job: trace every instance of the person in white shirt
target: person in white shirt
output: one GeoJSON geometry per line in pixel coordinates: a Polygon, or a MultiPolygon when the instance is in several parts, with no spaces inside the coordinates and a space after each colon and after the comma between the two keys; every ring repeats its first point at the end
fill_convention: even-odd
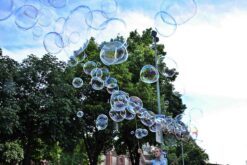
{"type": "Polygon", "coordinates": [[[167,160],[162,151],[160,148],[156,147],[154,150],[154,153],[155,159],[151,160],[146,160],[146,158],[145,158],[141,149],[138,149],[138,153],[140,154],[140,157],[143,162],[145,162],[145,164],[154,165],[167,165],[167,160]]]}

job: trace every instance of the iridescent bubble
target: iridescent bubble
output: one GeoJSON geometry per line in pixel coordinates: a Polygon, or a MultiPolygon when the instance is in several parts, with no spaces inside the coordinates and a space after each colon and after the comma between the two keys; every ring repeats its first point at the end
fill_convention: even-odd
{"type": "Polygon", "coordinates": [[[103,11],[105,11],[108,16],[114,16],[116,13],[118,9],[118,4],[116,0],[101,0],[101,4],[100,4],[102,12],[103,11]]]}
{"type": "Polygon", "coordinates": [[[78,118],[84,117],[82,116],[84,115],[83,111],[78,111],[76,115],[77,115],[78,118]]]}
{"type": "Polygon", "coordinates": [[[81,78],[77,77],[75,77],[72,82],[73,87],[77,88],[81,88],[83,85],[83,80],[81,78]]]}
{"type": "Polygon", "coordinates": [[[161,12],[156,13],[154,20],[154,23],[155,29],[161,36],[165,37],[169,37],[174,34],[177,28],[177,25],[175,20],[172,16],[167,13],[163,11],[159,11],[161,12]],[[167,23],[167,22],[171,22],[172,23],[167,23]]]}
{"type": "Polygon", "coordinates": [[[101,78],[103,75],[102,69],[100,68],[94,68],[91,72],[91,74],[90,72],[91,77],[97,77],[101,78]]]}
{"type": "Polygon", "coordinates": [[[106,88],[108,93],[111,94],[114,92],[119,90],[119,88],[118,84],[115,84],[115,86],[110,88],[106,88]]]}
{"type": "Polygon", "coordinates": [[[47,27],[52,23],[53,19],[53,14],[49,9],[45,8],[41,9],[39,12],[38,23],[40,26],[47,27]]]}
{"type": "Polygon", "coordinates": [[[76,57],[72,56],[71,56],[68,62],[68,65],[71,67],[73,67],[77,66],[77,65],[79,62],[76,57]]]}
{"type": "Polygon", "coordinates": [[[137,139],[139,139],[143,138],[143,135],[142,130],[143,129],[139,128],[135,130],[135,135],[137,139]]]}
{"type": "Polygon", "coordinates": [[[128,101],[129,97],[127,93],[123,91],[119,91],[121,90],[117,91],[114,91],[111,96],[110,101],[111,107],[115,109],[117,111],[125,110],[125,109],[128,105],[128,101]]]}
{"type": "Polygon", "coordinates": [[[102,72],[102,77],[100,77],[104,80],[108,79],[110,77],[110,73],[108,68],[101,68],[102,72]]]}
{"type": "Polygon", "coordinates": [[[134,113],[136,113],[137,110],[135,110],[143,107],[143,103],[141,99],[139,97],[135,96],[131,96],[129,99],[129,110],[133,112],[134,113]]]}
{"type": "Polygon", "coordinates": [[[131,131],[130,134],[133,135],[135,134],[135,131],[131,131]]]}
{"type": "Polygon", "coordinates": [[[63,33],[64,29],[64,25],[66,20],[65,19],[64,17],[60,17],[55,21],[54,30],[55,32],[59,33],[63,33]]]}
{"type": "Polygon", "coordinates": [[[64,43],[62,38],[61,35],[55,32],[50,32],[45,35],[43,43],[44,47],[48,53],[55,54],[60,53],[64,47],[64,43]]]}
{"type": "Polygon", "coordinates": [[[151,65],[147,65],[143,66],[143,67],[140,72],[140,77],[141,81],[145,82],[146,83],[153,83],[158,81],[159,77],[159,73],[155,67],[151,65]]]}
{"type": "MultiPolygon", "coordinates": [[[[176,21],[178,25],[184,24],[185,23],[195,16],[195,15],[197,11],[197,5],[195,0],[164,0],[162,4],[161,5],[161,11],[164,11],[170,14],[176,21]]],[[[175,23],[168,20],[165,21],[170,24],[174,24],[175,23]]]]}
{"type": "Polygon", "coordinates": [[[152,114],[147,111],[146,111],[144,112],[143,113],[141,119],[142,124],[149,127],[153,125],[155,122],[155,118],[154,114],[152,114]]]}
{"type": "Polygon", "coordinates": [[[104,30],[102,29],[106,28],[105,20],[106,21],[108,20],[107,13],[106,15],[105,11],[99,10],[92,10],[88,12],[86,16],[86,25],[92,29],[97,31],[98,30],[104,30]]]}
{"type": "Polygon", "coordinates": [[[112,77],[108,77],[105,81],[105,87],[109,88],[113,88],[116,87],[117,83],[117,80],[116,79],[112,77]]]}
{"type": "Polygon", "coordinates": [[[8,1],[4,0],[1,0],[0,3],[0,21],[2,21],[8,19],[12,14],[14,5],[13,0],[6,0],[8,1]]]}
{"type": "Polygon", "coordinates": [[[97,77],[92,77],[90,83],[91,84],[93,89],[96,90],[102,90],[104,87],[104,82],[101,78],[97,77]]]}
{"type": "Polygon", "coordinates": [[[35,40],[40,38],[43,34],[43,29],[41,27],[37,26],[36,26],[32,29],[33,39],[35,39],[35,40]]]}
{"type": "Polygon", "coordinates": [[[108,117],[106,115],[102,114],[101,114],[97,117],[96,122],[96,128],[99,130],[104,130],[108,125],[108,117]]]}
{"type": "Polygon", "coordinates": [[[143,117],[144,112],[148,111],[147,110],[147,109],[139,107],[135,107],[135,109],[136,113],[139,118],[143,118],[144,116],[143,117]]]}
{"type": "Polygon", "coordinates": [[[92,61],[90,61],[86,62],[83,66],[83,70],[85,74],[90,75],[92,70],[96,68],[97,68],[97,64],[96,63],[92,61]]]}
{"type": "Polygon", "coordinates": [[[133,113],[133,111],[131,111],[129,106],[127,106],[126,109],[126,114],[125,119],[128,120],[132,120],[136,117],[136,113],[133,113]]]}
{"type": "Polygon", "coordinates": [[[158,71],[159,69],[160,74],[166,77],[173,77],[176,73],[177,65],[176,61],[169,57],[165,56],[160,56],[157,61],[158,67],[158,71]]]}
{"type": "Polygon", "coordinates": [[[109,115],[112,120],[116,122],[120,122],[124,120],[126,116],[126,111],[124,110],[116,110],[112,108],[109,112],[109,115]]]}
{"type": "Polygon", "coordinates": [[[62,8],[66,6],[67,2],[67,0],[49,0],[50,5],[54,7],[55,8],[62,8]]]}
{"type": "Polygon", "coordinates": [[[29,5],[25,5],[21,7],[15,12],[15,23],[20,29],[27,30],[31,28],[37,23],[38,17],[39,12],[38,9],[33,6],[29,5]]]}

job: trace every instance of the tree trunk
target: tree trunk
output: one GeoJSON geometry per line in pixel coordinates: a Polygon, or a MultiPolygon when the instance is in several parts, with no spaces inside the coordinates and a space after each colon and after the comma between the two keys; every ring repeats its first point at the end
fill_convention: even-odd
{"type": "Polygon", "coordinates": [[[31,156],[30,145],[28,141],[27,144],[24,145],[24,157],[23,164],[26,165],[30,165],[31,163],[31,156]]]}

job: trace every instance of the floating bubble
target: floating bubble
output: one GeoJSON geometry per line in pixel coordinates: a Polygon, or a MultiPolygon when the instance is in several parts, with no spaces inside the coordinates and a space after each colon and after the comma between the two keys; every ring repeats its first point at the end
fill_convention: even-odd
{"type": "Polygon", "coordinates": [[[77,65],[79,62],[76,57],[72,56],[71,56],[68,62],[68,65],[71,67],[73,67],[77,66],[77,65]]]}
{"type": "Polygon", "coordinates": [[[177,145],[177,141],[176,137],[172,134],[167,134],[166,136],[165,134],[164,142],[166,145],[171,147],[172,146],[176,146],[177,145]]]}
{"type": "Polygon", "coordinates": [[[73,87],[77,88],[81,88],[83,85],[83,80],[81,78],[77,77],[75,77],[72,82],[73,87]]]}
{"type": "Polygon", "coordinates": [[[94,68],[91,72],[91,74],[90,72],[91,77],[97,77],[101,78],[103,75],[102,69],[100,68],[94,68]]]}
{"type": "Polygon", "coordinates": [[[158,69],[161,75],[165,76],[166,77],[173,77],[176,73],[177,65],[176,61],[169,57],[165,56],[160,56],[157,61],[158,69]]]}
{"type": "Polygon", "coordinates": [[[64,29],[64,25],[66,20],[65,19],[64,17],[60,17],[55,21],[54,30],[55,32],[59,33],[63,33],[64,29]]]}
{"type": "Polygon", "coordinates": [[[147,65],[143,66],[143,67],[140,72],[140,77],[141,81],[145,82],[146,83],[153,83],[158,81],[159,77],[159,73],[155,67],[151,65],[147,65]]]}
{"type": "Polygon", "coordinates": [[[142,115],[141,120],[142,124],[149,127],[153,125],[155,122],[155,117],[153,113],[146,111],[144,111],[142,115]]]}
{"type": "Polygon", "coordinates": [[[116,79],[112,77],[108,77],[105,81],[105,87],[110,88],[115,88],[117,85],[117,80],[116,79]]]}
{"type": "Polygon", "coordinates": [[[62,50],[64,46],[64,43],[62,38],[61,35],[55,32],[50,32],[45,35],[43,43],[44,47],[48,53],[55,54],[60,53],[62,50]]]}
{"type": "Polygon", "coordinates": [[[111,96],[110,101],[111,107],[113,108],[117,111],[125,110],[125,109],[128,105],[128,101],[129,97],[127,93],[123,91],[117,90],[119,91],[114,91],[111,96]]]}
{"type": "Polygon", "coordinates": [[[132,120],[136,117],[136,113],[134,112],[133,114],[133,111],[131,111],[129,106],[127,106],[126,109],[126,114],[125,119],[128,120],[132,120]]]}
{"type": "Polygon", "coordinates": [[[115,84],[115,86],[110,88],[106,88],[108,93],[111,94],[114,92],[119,90],[119,88],[118,84],[115,84]]]}
{"type": "Polygon", "coordinates": [[[8,19],[12,14],[14,5],[13,0],[6,0],[8,1],[4,0],[1,0],[0,3],[0,21],[2,21],[8,19]]]}
{"type": "Polygon", "coordinates": [[[163,11],[159,11],[161,12],[156,13],[154,20],[154,23],[155,29],[161,36],[165,37],[169,37],[174,34],[177,28],[177,25],[175,20],[172,16],[167,13],[163,11]],[[166,23],[168,22],[173,22],[171,23],[166,23]]]}
{"type": "Polygon", "coordinates": [[[117,41],[113,41],[111,42],[105,43],[101,50],[100,54],[100,58],[103,64],[104,63],[106,65],[110,65],[119,64],[125,62],[128,58],[128,53],[126,48],[123,44],[122,42],[117,41]]]}
{"type": "Polygon", "coordinates": [[[109,112],[109,115],[112,120],[116,122],[120,122],[124,120],[126,116],[126,111],[124,110],[116,110],[112,108],[109,112]]]}
{"type": "Polygon", "coordinates": [[[96,68],[97,68],[97,64],[96,63],[92,61],[90,61],[86,62],[83,66],[83,70],[85,74],[90,75],[92,70],[96,68]]]}
{"type": "Polygon", "coordinates": [[[142,129],[139,128],[135,130],[135,135],[137,139],[139,139],[143,138],[142,129]]]}
{"type": "Polygon", "coordinates": [[[50,5],[54,7],[55,8],[62,8],[66,6],[67,2],[67,0],[49,0],[50,5]]]}
{"type": "Polygon", "coordinates": [[[92,77],[90,83],[91,84],[93,89],[96,90],[102,90],[104,87],[104,82],[101,78],[97,77],[92,77]]]}
{"type": "Polygon", "coordinates": [[[104,130],[108,125],[108,117],[106,115],[102,114],[101,114],[97,117],[96,122],[96,128],[99,130],[104,130]]]}
{"type": "Polygon", "coordinates": [[[104,22],[108,20],[107,14],[104,11],[100,10],[92,10],[88,12],[86,16],[86,25],[92,29],[97,31],[98,30],[104,30],[102,29],[106,28],[106,23],[104,22]]]}
{"type": "Polygon", "coordinates": [[[139,107],[135,107],[135,110],[138,117],[140,118],[145,117],[143,115],[145,111],[146,113],[147,109],[139,107]]]}
{"type": "Polygon", "coordinates": [[[129,99],[129,110],[133,112],[134,113],[136,113],[137,109],[139,109],[143,107],[143,103],[141,99],[139,97],[135,96],[131,96],[129,99]]]}
{"type": "Polygon", "coordinates": [[[46,6],[51,6],[49,2],[51,0],[39,0],[41,4],[45,5],[46,6]]]}
{"type": "Polygon", "coordinates": [[[100,77],[104,80],[108,79],[110,77],[110,73],[108,68],[101,68],[102,72],[102,77],[100,77]]]}
{"type": "Polygon", "coordinates": [[[118,4],[116,0],[101,0],[101,4],[100,4],[102,12],[103,11],[105,11],[108,16],[114,16],[117,12],[118,8],[118,4]]]}
{"type": "Polygon", "coordinates": [[[78,119],[79,118],[83,117],[84,114],[83,111],[78,111],[77,114],[78,119]]]}
{"type": "Polygon", "coordinates": [[[39,11],[38,23],[40,26],[47,27],[52,23],[53,19],[53,14],[49,9],[45,8],[44,8],[40,10],[39,11]]]}
{"type": "Polygon", "coordinates": [[[38,17],[39,12],[38,9],[33,6],[29,5],[25,5],[23,6],[18,9],[17,10],[15,14],[15,23],[20,29],[27,30],[31,28],[37,23],[38,17]]]}
{"type": "Polygon", "coordinates": [[[141,129],[142,137],[146,137],[148,134],[148,130],[146,129],[142,129],[142,131],[141,129]]]}
{"type": "MultiPolygon", "coordinates": [[[[197,11],[197,5],[195,0],[164,0],[162,4],[161,5],[161,11],[165,11],[165,12],[170,14],[176,21],[177,24],[180,25],[185,23],[195,16],[195,15],[197,11]]],[[[172,21],[166,20],[166,22],[173,25],[175,23],[172,21]]]]}
{"type": "Polygon", "coordinates": [[[135,134],[135,131],[131,131],[130,134],[133,135],[135,134]]]}
{"type": "Polygon", "coordinates": [[[35,39],[39,39],[43,34],[43,29],[41,27],[37,26],[35,26],[32,30],[33,38],[35,39]]]}

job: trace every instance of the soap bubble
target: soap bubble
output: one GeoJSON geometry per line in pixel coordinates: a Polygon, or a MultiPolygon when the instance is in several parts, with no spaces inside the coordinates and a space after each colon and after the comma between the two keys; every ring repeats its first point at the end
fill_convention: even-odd
{"type": "Polygon", "coordinates": [[[112,77],[108,77],[105,81],[105,87],[109,88],[113,88],[116,87],[117,83],[117,80],[116,79],[112,77]]]}
{"type": "Polygon", "coordinates": [[[165,56],[160,56],[157,61],[158,67],[158,71],[159,69],[160,74],[166,77],[173,77],[176,73],[177,65],[176,61],[169,57],[165,56]]]}
{"type": "Polygon", "coordinates": [[[133,120],[135,118],[136,114],[135,111],[133,114],[133,111],[131,111],[129,106],[127,106],[126,109],[126,114],[125,119],[128,120],[133,120]]]}
{"type": "Polygon", "coordinates": [[[41,4],[45,5],[46,6],[51,6],[49,2],[51,0],[39,0],[41,4]]]}
{"type": "Polygon", "coordinates": [[[153,83],[158,81],[159,77],[159,73],[155,67],[151,65],[147,65],[143,66],[142,70],[141,68],[140,77],[141,81],[145,82],[146,83],[153,83]]]}
{"type": "Polygon", "coordinates": [[[141,129],[142,137],[146,137],[148,134],[148,130],[146,129],[142,129],[142,131],[141,129]]]}
{"type": "Polygon", "coordinates": [[[106,26],[105,21],[109,20],[108,19],[107,14],[106,15],[105,11],[99,10],[91,10],[90,12],[89,10],[86,16],[86,25],[87,25],[92,29],[97,31],[98,30],[102,30],[107,27],[106,26]]]}
{"type": "Polygon", "coordinates": [[[103,75],[102,69],[98,68],[94,68],[91,72],[91,74],[90,72],[91,77],[97,77],[101,78],[103,75]]]}
{"type": "Polygon", "coordinates": [[[83,111],[78,111],[77,114],[78,119],[79,118],[83,117],[84,114],[83,111]]]}
{"type": "Polygon", "coordinates": [[[79,62],[75,56],[71,56],[68,62],[68,65],[71,67],[75,67],[79,62]]]}
{"type": "Polygon", "coordinates": [[[118,84],[114,84],[116,85],[114,87],[106,88],[108,93],[111,94],[114,92],[119,90],[119,88],[118,84]]]}
{"type": "Polygon", "coordinates": [[[108,125],[108,117],[106,115],[102,114],[101,114],[97,117],[96,122],[96,128],[99,130],[104,130],[108,125]]]}
{"type": "Polygon", "coordinates": [[[8,1],[4,0],[1,0],[0,3],[0,21],[2,21],[8,19],[12,14],[14,5],[13,0],[6,0],[8,1]]]}
{"type": "Polygon", "coordinates": [[[54,25],[55,23],[54,27],[54,31],[58,33],[63,33],[64,29],[64,25],[66,20],[65,19],[64,17],[60,17],[55,21],[54,25]]]}
{"type": "Polygon", "coordinates": [[[100,58],[103,64],[104,63],[106,65],[111,65],[118,64],[122,63],[126,61],[128,57],[128,53],[126,48],[121,42],[117,41],[113,41],[111,42],[105,43],[100,52],[100,58]]]}
{"type": "Polygon", "coordinates": [[[171,147],[172,146],[176,146],[177,145],[177,141],[176,137],[172,134],[167,134],[166,136],[165,134],[164,142],[166,145],[171,147]]]}
{"type": "Polygon", "coordinates": [[[100,4],[102,12],[103,11],[105,11],[108,16],[114,16],[116,13],[118,9],[118,5],[117,0],[101,0],[101,4],[100,4]]]}
{"type": "Polygon", "coordinates": [[[81,78],[77,77],[75,77],[72,82],[73,87],[77,88],[81,88],[83,85],[83,80],[81,78]]]}
{"type": "Polygon", "coordinates": [[[96,63],[92,61],[90,61],[86,62],[83,66],[83,70],[85,74],[90,75],[92,70],[96,68],[97,68],[97,64],[96,63]]]}
{"type": "Polygon", "coordinates": [[[135,131],[131,131],[130,134],[133,135],[135,134],[135,131]]]}
{"type": "Polygon", "coordinates": [[[49,9],[45,8],[41,9],[39,12],[38,23],[40,26],[47,27],[52,23],[53,19],[53,14],[49,9]]]}
{"type": "Polygon", "coordinates": [[[48,53],[55,54],[60,53],[64,47],[64,43],[62,38],[61,35],[55,32],[50,32],[45,35],[43,43],[44,47],[48,53]]]}
{"type": "Polygon", "coordinates": [[[109,115],[112,120],[116,122],[120,122],[124,120],[126,116],[126,110],[125,109],[121,110],[117,110],[112,108],[109,112],[109,115]]]}
{"type": "Polygon", "coordinates": [[[138,117],[140,118],[145,117],[143,115],[145,111],[146,113],[147,109],[139,107],[136,107],[135,110],[138,117]]]}
{"type": "Polygon", "coordinates": [[[157,13],[156,14],[154,19],[155,29],[161,36],[165,37],[169,37],[174,34],[177,28],[177,25],[175,20],[172,16],[167,13],[163,11],[161,11],[157,13]],[[172,23],[167,23],[167,22],[171,22],[172,23]]]}
{"type": "Polygon", "coordinates": [[[104,82],[101,78],[97,77],[92,77],[90,83],[91,84],[93,89],[96,90],[102,90],[104,87],[104,82]]]}
{"type": "Polygon", "coordinates": [[[141,99],[139,97],[135,96],[131,96],[129,99],[129,110],[133,112],[134,113],[136,113],[137,109],[142,108],[143,107],[143,103],[141,99]]]}
{"type": "Polygon", "coordinates": [[[38,17],[39,12],[38,9],[33,6],[29,5],[25,5],[23,6],[18,9],[17,10],[15,14],[15,24],[21,29],[26,30],[30,29],[37,23],[38,17]]]}
{"type": "Polygon", "coordinates": [[[137,139],[139,139],[143,138],[142,133],[142,129],[139,128],[135,130],[135,135],[137,139]]]}
{"type": "Polygon", "coordinates": [[[62,8],[66,6],[67,2],[67,0],[49,0],[50,5],[54,7],[55,8],[62,8]]]}
{"type": "Polygon", "coordinates": [[[153,125],[155,122],[155,117],[153,113],[146,111],[144,111],[142,115],[141,120],[142,124],[149,127],[153,125]]]}
{"type": "MultiPolygon", "coordinates": [[[[176,21],[178,25],[184,24],[185,23],[195,16],[195,15],[197,11],[197,5],[195,0],[164,0],[162,4],[161,5],[161,11],[164,11],[170,14],[176,21]]],[[[166,20],[166,22],[170,24],[174,24],[174,22],[172,21],[166,20]]]]}
{"type": "Polygon", "coordinates": [[[111,96],[110,101],[112,109],[113,108],[117,111],[125,110],[126,106],[128,106],[128,101],[129,97],[127,93],[123,91],[119,91],[121,90],[117,91],[114,91],[111,96]]]}

